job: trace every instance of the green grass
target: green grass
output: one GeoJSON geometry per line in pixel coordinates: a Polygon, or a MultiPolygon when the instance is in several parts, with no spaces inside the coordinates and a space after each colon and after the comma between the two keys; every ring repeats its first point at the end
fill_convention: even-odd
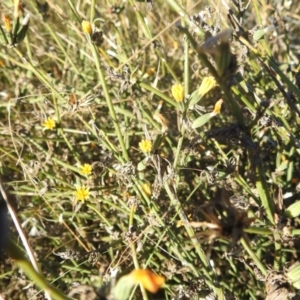
{"type": "MultiPolygon", "coordinates": [[[[10,241],[1,256],[0,289],[5,299],[44,299],[44,290],[55,299],[68,299],[74,296],[75,284],[99,290],[109,283],[112,290],[121,276],[139,268],[147,268],[164,277],[167,281],[157,294],[148,293],[142,285],[132,290],[129,299],[275,299],[275,293],[291,300],[299,287],[298,268],[289,268],[299,260],[300,143],[299,22],[299,8],[297,3],[254,1],[245,9],[230,1],[230,18],[221,2],[160,0],[154,1],[152,11],[145,1],[49,1],[49,7],[43,7],[35,1],[27,1],[22,14],[14,16],[14,2],[5,0],[1,4],[1,13],[11,18],[12,30],[7,32],[3,17],[0,24],[0,172],[3,191],[9,210],[10,241]],[[198,90],[204,78],[214,76],[216,86],[199,97],[198,90]],[[184,100],[178,103],[171,93],[173,84],[184,85],[184,100]],[[90,192],[84,201],[76,200],[76,188],[84,187],[90,192]],[[90,34],[84,33],[81,23],[84,19],[98,27],[90,34]],[[153,143],[150,153],[141,150],[139,143],[148,139],[153,143]],[[85,164],[91,165],[92,173],[85,176],[80,168],[85,164]],[[49,118],[55,121],[55,128],[46,129],[44,123],[49,118]],[[212,113],[219,99],[223,101],[220,113],[212,113]],[[206,16],[205,23],[195,20],[200,11],[206,16]],[[276,21],[275,32],[262,31],[276,21]],[[31,16],[29,24],[21,25],[28,12],[31,16]],[[144,188],[151,185],[151,194],[144,188]],[[117,280],[112,276],[118,269],[117,280]],[[115,14],[113,7],[121,10],[115,14]]],[[[108,287],[102,294],[108,297],[112,293],[108,287]]],[[[122,285],[115,299],[122,299],[122,285]]]]}

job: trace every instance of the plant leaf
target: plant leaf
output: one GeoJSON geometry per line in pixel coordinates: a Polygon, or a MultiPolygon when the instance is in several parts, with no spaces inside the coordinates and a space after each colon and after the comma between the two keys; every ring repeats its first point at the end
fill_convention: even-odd
{"type": "Polygon", "coordinates": [[[298,216],[299,214],[300,216],[300,201],[298,201],[292,204],[285,210],[284,215],[289,218],[293,218],[298,216]]]}

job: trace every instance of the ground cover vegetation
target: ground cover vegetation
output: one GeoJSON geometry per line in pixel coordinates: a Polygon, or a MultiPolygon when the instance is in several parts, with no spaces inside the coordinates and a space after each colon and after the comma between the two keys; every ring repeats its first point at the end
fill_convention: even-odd
{"type": "Polygon", "coordinates": [[[297,1],[219,1],[163,0],[149,1],[119,0],[13,1],[5,0],[0,2],[0,156],[1,220],[0,299],[116,299],[299,299],[300,277],[299,255],[300,173],[300,105],[299,40],[300,8],[297,1]]]}

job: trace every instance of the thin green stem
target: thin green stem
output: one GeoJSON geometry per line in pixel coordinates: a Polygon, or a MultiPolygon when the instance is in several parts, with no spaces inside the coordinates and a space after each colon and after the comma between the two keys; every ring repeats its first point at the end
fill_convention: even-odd
{"type": "Polygon", "coordinates": [[[266,276],[267,275],[267,271],[264,265],[259,259],[254,252],[253,252],[248,243],[243,237],[241,240],[241,243],[244,248],[256,264],[256,265],[262,273],[262,274],[266,276]]]}
{"type": "Polygon", "coordinates": [[[70,7],[74,15],[79,23],[81,23],[82,19],[77,11],[77,10],[72,0],[68,0],[69,7],[70,7]]]}
{"type": "Polygon", "coordinates": [[[57,44],[59,48],[63,53],[66,61],[70,62],[71,65],[73,69],[76,73],[77,75],[81,75],[81,73],[77,67],[73,60],[65,49],[66,49],[61,42],[58,37],[56,33],[52,28],[49,23],[45,23],[45,25],[50,34],[54,40],[57,44]]]}
{"type": "Polygon", "coordinates": [[[192,46],[195,50],[196,51],[199,58],[203,63],[209,70],[212,75],[213,75],[220,86],[224,94],[226,100],[229,104],[233,115],[237,120],[239,124],[242,128],[245,128],[245,124],[242,112],[237,102],[233,97],[231,90],[228,85],[226,81],[224,81],[224,78],[220,77],[214,67],[208,59],[205,53],[202,52],[195,40],[186,28],[180,28],[182,32],[186,35],[192,46]]]}
{"type": "Polygon", "coordinates": [[[198,240],[195,236],[194,230],[193,229],[189,224],[188,218],[182,208],[180,203],[173,192],[172,193],[172,189],[167,181],[166,181],[164,186],[169,197],[171,201],[171,204],[174,205],[183,225],[192,243],[195,248],[198,255],[203,265],[202,271],[208,279],[207,284],[211,283],[211,287],[218,296],[219,298],[217,299],[224,299],[224,295],[221,288],[218,287],[211,282],[211,277],[209,274],[208,270],[209,266],[206,255],[202,249],[198,240]]]}
{"type": "Polygon", "coordinates": [[[260,198],[262,204],[266,211],[268,219],[273,225],[275,224],[274,220],[274,216],[275,210],[274,203],[271,198],[265,176],[265,171],[264,173],[262,162],[259,162],[257,167],[256,174],[257,179],[256,181],[256,185],[260,198]]]}
{"type": "Polygon", "coordinates": [[[38,287],[46,292],[51,297],[56,300],[70,300],[72,299],[66,296],[59,290],[50,285],[44,277],[44,276],[38,273],[24,256],[20,249],[11,241],[10,240],[8,252],[10,256],[14,261],[25,273],[36,285],[38,287]]]}
{"type": "Polygon", "coordinates": [[[117,119],[113,103],[112,102],[108,89],[103,71],[101,67],[101,65],[98,52],[96,47],[91,41],[90,37],[88,35],[87,38],[90,48],[92,52],[97,71],[102,87],[109,110],[110,116],[113,122],[121,148],[124,162],[129,160],[129,158],[123,137],[123,136],[120,129],[118,120],[117,119]]]}
{"type": "Polygon", "coordinates": [[[96,2],[95,0],[91,0],[90,9],[91,7],[90,16],[90,23],[93,23],[95,16],[95,8],[96,2]]]}
{"type": "Polygon", "coordinates": [[[143,88],[144,88],[154,94],[161,98],[170,104],[174,107],[177,107],[177,103],[174,100],[167,96],[166,95],[155,88],[143,82],[138,82],[138,85],[143,88]]]}
{"type": "MultiPolygon", "coordinates": [[[[192,27],[193,26],[194,26],[193,22],[192,22],[190,17],[188,13],[183,7],[181,4],[180,4],[175,0],[167,0],[166,2],[171,6],[173,10],[177,12],[181,17],[183,17],[185,23],[192,27]]],[[[203,37],[204,37],[204,33],[203,30],[200,29],[200,27],[198,27],[196,32],[198,36],[203,37]]],[[[196,3],[193,5],[196,6],[200,1],[196,3]]]]}

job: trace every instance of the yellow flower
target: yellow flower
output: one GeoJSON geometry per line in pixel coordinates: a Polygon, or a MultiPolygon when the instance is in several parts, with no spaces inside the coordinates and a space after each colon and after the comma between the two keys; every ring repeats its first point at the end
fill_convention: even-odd
{"type": "Polygon", "coordinates": [[[154,75],[156,70],[153,66],[152,68],[149,68],[146,72],[149,76],[154,75]]]}
{"type": "Polygon", "coordinates": [[[22,10],[22,6],[19,0],[14,0],[14,17],[16,18],[20,17],[22,10]]]}
{"type": "Polygon", "coordinates": [[[132,282],[136,284],[140,284],[147,290],[152,293],[156,293],[163,285],[165,281],[164,277],[155,274],[151,271],[147,269],[137,269],[135,270],[134,270],[128,275],[132,282]]]}
{"type": "Polygon", "coordinates": [[[10,32],[11,30],[11,20],[9,16],[4,15],[3,17],[4,21],[5,28],[7,32],[10,32]]]}
{"type": "Polygon", "coordinates": [[[177,227],[182,227],[184,224],[182,220],[180,220],[176,222],[176,227],[179,228],[177,227]]]}
{"type": "Polygon", "coordinates": [[[140,149],[144,152],[149,153],[151,152],[152,148],[152,142],[149,140],[142,140],[139,144],[140,149]]]}
{"type": "Polygon", "coordinates": [[[184,89],[182,85],[180,84],[175,84],[174,86],[173,84],[171,91],[174,98],[177,102],[182,102],[184,98],[184,89]]]}
{"type": "Polygon", "coordinates": [[[215,105],[213,112],[210,114],[214,115],[218,114],[220,112],[223,101],[221,98],[220,101],[219,99],[215,105]]]}
{"type": "Polygon", "coordinates": [[[54,120],[55,119],[49,118],[47,119],[46,119],[42,125],[44,128],[44,130],[53,130],[55,128],[56,124],[54,120]]]}
{"type": "Polygon", "coordinates": [[[92,26],[90,22],[84,20],[81,25],[82,25],[83,32],[87,34],[91,34],[92,32],[92,26]]]}
{"type": "Polygon", "coordinates": [[[83,202],[89,197],[90,193],[89,188],[88,188],[84,186],[78,186],[77,185],[75,194],[76,198],[76,201],[83,201],[83,202]]]}
{"type": "Polygon", "coordinates": [[[204,78],[198,90],[198,94],[202,96],[209,92],[210,90],[216,86],[216,82],[213,76],[209,76],[204,78]]]}
{"type": "Polygon", "coordinates": [[[91,142],[90,144],[90,148],[93,150],[95,150],[97,146],[98,145],[94,142],[91,142]]]}
{"type": "Polygon", "coordinates": [[[80,173],[84,175],[90,175],[92,171],[92,166],[89,164],[83,164],[85,165],[81,165],[80,168],[80,173]]]}
{"type": "Polygon", "coordinates": [[[142,185],[141,187],[144,192],[148,197],[151,196],[151,184],[148,182],[147,182],[143,184],[142,185]]]}

